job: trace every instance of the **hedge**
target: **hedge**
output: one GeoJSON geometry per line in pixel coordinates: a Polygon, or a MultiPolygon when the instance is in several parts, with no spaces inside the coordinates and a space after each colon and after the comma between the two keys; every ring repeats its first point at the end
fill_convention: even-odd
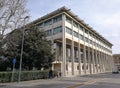
{"type": "MultiPolygon", "coordinates": [[[[43,71],[22,71],[21,74],[21,81],[33,80],[40,79],[45,79],[49,78],[49,71],[47,70],[43,71]]],[[[12,72],[0,72],[0,83],[8,82],[12,82],[11,81],[12,72]]],[[[14,72],[14,77],[13,81],[16,82],[18,81],[18,71],[16,72],[14,72]]]]}

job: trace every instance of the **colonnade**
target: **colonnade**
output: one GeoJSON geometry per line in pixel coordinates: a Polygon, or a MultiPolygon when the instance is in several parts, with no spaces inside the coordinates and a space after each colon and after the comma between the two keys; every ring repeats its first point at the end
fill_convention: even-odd
{"type": "Polygon", "coordinates": [[[67,71],[68,69],[66,70],[67,63],[71,63],[71,75],[75,75],[77,73],[75,73],[76,71],[75,70],[76,66],[75,68],[75,63],[78,63],[77,67],[78,65],[79,69],[77,69],[78,71],[78,75],[90,74],[94,74],[107,72],[111,71],[112,65],[111,66],[112,62],[112,56],[102,52],[95,49],[93,49],[90,47],[80,44],[79,43],[76,47],[74,44],[75,42],[72,41],[71,43],[73,44],[68,46],[70,46],[70,48],[67,48],[66,49],[66,45],[63,46],[62,50],[64,54],[63,53],[64,57],[62,60],[62,70],[63,76],[67,76],[67,71]],[[67,53],[67,49],[70,51],[70,56],[68,56],[70,57],[66,56],[68,52],[67,53]],[[77,56],[76,57],[75,52],[77,52],[77,56]],[[77,50],[74,49],[77,48],[77,50]]]}
{"type": "MultiPolygon", "coordinates": [[[[73,22],[71,26],[72,30],[71,39],[67,38],[66,33],[65,19],[65,15],[63,15],[62,18],[63,19],[62,22],[62,28],[63,26],[62,34],[62,38],[59,43],[61,43],[62,47],[61,46],[62,50],[63,51],[59,51],[62,52],[61,63],[62,61],[61,66],[61,71],[63,76],[71,75],[75,75],[90,74],[103,73],[109,71],[111,71],[112,56],[108,54],[101,49],[99,48],[98,50],[98,47],[94,46],[94,44],[87,43],[85,40],[85,37],[84,38],[84,40],[82,40],[80,39],[80,35],[79,35],[77,39],[74,39],[75,36],[74,35],[73,28],[74,30],[73,26],[73,22]],[[68,53],[67,51],[69,51],[69,53],[68,53]],[[80,42],[82,41],[83,43],[80,42]],[[69,54],[69,56],[67,55],[69,54]]],[[[86,36],[85,35],[85,31],[83,31],[83,32],[83,36],[86,36]]],[[[80,29],[78,29],[78,34],[80,34],[79,32],[80,29]]],[[[89,33],[87,37],[89,38],[89,33]]],[[[79,26],[78,28],[80,28],[79,26]]],[[[57,47],[59,47],[58,45],[57,47]]]]}

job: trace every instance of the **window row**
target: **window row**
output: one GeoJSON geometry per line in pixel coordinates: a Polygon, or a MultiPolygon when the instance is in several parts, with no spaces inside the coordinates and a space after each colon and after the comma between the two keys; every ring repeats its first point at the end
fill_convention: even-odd
{"type": "Polygon", "coordinates": [[[44,22],[40,23],[36,25],[38,27],[36,28],[41,28],[42,27],[52,25],[50,24],[58,22],[62,20],[62,15],[60,15],[56,17],[48,20],[44,22]],[[52,23],[52,21],[53,21],[53,22],[52,23]]]}
{"type": "Polygon", "coordinates": [[[53,34],[54,34],[54,35],[62,32],[62,26],[58,26],[60,27],[57,27],[53,29],[53,33],[52,33],[52,29],[46,30],[48,31],[45,31],[46,36],[51,36],[53,34]]]}
{"type": "Polygon", "coordinates": [[[53,34],[57,34],[62,32],[62,26],[60,26],[53,29],[53,34]]]}
{"type": "MultiPolygon", "coordinates": [[[[93,45],[106,51],[111,53],[112,52],[108,49],[95,42],[88,38],[83,36],[84,35],[79,34],[75,31],[73,31],[73,35],[78,38],[79,38],[80,35],[80,39],[88,43],[93,45]]],[[[66,27],[66,31],[67,33],[72,35],[72,29],[68,28],[69,27],[66,27]]]]}
{"type": "MultiPolygon", "coordinates": [[[[66,16],[66,21],[71,24],[73,23],[73,26],[79,29],[85,33],[88,34],[93,38],[94,38],[100,42],[101,42],[105,45],[108,46],[108,45],[103,42],[103,41],[98,38],[97,37],[97,36],[93,34],[93,33],[89,31],[81,25],[76,22],[70,18],[71,17],[66,16]]],[[[109,47],[109,48],[110,48],[111,47],[109,47]]]]}
{"type": "Polygon", "coordinates": [[[83,36],[83,35],[80,34],[80,39],[92,45],[94,45],[94,46],[104,50],[110,53],[111,53],[111,50],[108,49],[97,43],[88,38],[83,36]]]}

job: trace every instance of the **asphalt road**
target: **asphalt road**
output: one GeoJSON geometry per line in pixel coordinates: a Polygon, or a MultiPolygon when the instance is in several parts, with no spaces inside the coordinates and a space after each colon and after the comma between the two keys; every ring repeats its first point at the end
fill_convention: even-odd
{"type": "Polygon", "coordinates": [[[120,84],[114,83],[110,83],[98,82],[100,83],[95,83],[90,85],[86,85],[77,87],[75,88],[120,88],[120,84]]]}
{"type": "Polygon", "coordinates": [[[105,73],[103,74],[99,74],[89,75],[77,77],[73,77],[61,78],[50,79],[44,80],[38,80],[30,81],[22,82],[18,84],[19,83],[12,83],[4,84],[0,84],[0,88],[120,88],[120,74],[105,73]]]}
{"type": "Polygon", "coordinates": [[[117,74],[107,73],[105,74],[99,74],[95,75],[83,76],[86,78],[94,78],[93,82],[87,84],[87,82],[85,85],[74,87],[77,88],[120,88],[120,74],[117,74]]]}

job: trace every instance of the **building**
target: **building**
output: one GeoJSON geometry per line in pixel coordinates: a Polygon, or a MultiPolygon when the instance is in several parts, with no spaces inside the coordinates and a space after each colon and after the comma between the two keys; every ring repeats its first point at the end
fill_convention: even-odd
{"type": "Polygon", "coordinates": [[[53,69],[58,70],[56,71],[62,72],[62,76],[72,76],[88,74],[92,74],[101,73],[109,71],[111,71],[112,55],[112,44],[103,37],[82,20],[79,18],[72,12],[68,8],[64,7],[62,7],[34,21],[28,24],[28,25],[30,28],[35,27],[45,32],[47,36],[47,39],[51,42],[52,46],[52,51],[55,55],[55,60],[53,63],[53,69]]]}
{"type": "Polygon", "coordinates": [[[114,67],[118,67],[117,68],[120,72],[120,54],[113,54],[113,59],[114,67]]]}

